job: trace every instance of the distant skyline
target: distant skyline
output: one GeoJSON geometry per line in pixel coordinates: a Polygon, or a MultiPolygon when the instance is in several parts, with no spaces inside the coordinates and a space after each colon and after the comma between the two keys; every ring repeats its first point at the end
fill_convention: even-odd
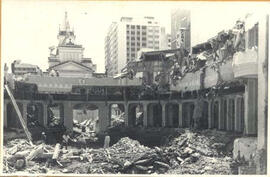
{"type": "Polygon", "coordinates": [[[119,2],[114,1],[112,2],[70,1],[48,1],[2,0],[2,63],[7,63],[10,69],[10,63],[14,60],[19,59],[26,63],[37,64],[44,72],[48,67],[49,47],[58,45],[57,36],[59,25],[63,23],[64,16],[64,12],[67,11],[70,24],[74,29],[76,37],[76,43],[81,45],[85,48],[84,57],[90,57],[97,66],[97,72],[104,72],[104,39],[109,26],[114,21],[119,21],[122,16],[140,17],[147,16],[152,16],[159,20],[161,25],[166,28],[166,33],[170,33],[171,23],[171,10],[176,8],[191,9],[191,42],[192,46],[205,41],[223,29],[227,29],[232,27],[237,19],[242,17],[248,12],[266,12],[269,7],[269,3],[265,2],[260,2],[256,3],[252,2],[217,2],[213,3],[209,2],[163,2],[159,1],[155,2],[127,2],[123,1],[119,2]]]}

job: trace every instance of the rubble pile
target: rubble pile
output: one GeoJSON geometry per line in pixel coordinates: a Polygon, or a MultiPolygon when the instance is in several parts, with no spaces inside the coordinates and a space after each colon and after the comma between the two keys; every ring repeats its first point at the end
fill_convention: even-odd
{"type": "Polygon", "coordinates": [[[170,76],[174,85],[176,85],[176,81],[181,79],[188,73],[195,72],[199,70],[204,71],[207,66],[219,73],[219,66],[225,64],[227,60],[231,60],[236,52],[243,51],[245,50],[245,36],[244,38],[245,25],[243,21],[237,20],[235,25],[232,29],[225,31],[220,32],[214,37],[203,44],[200,44],[194,47],[194,53],[187,56],[183,56],[181,59],[177,58],[174,59],[174,64],[171,68],[170,76]]]}
{"type": "Polygon", "coordinates": [[[231,157],[232,145],[233,135],[228,137],[227,133],[209,130],[204,131],[196,132],[192,132],[188,131],[185,133],[177,137],[167,144],[164,148],[164,153],[169,157],[172,168],[167,173],[174,174],[232,174],[231,164],[233,163],[233,159],[231,157]]]}
{"type": "Polygon", "coordinates": [[[141,144],[136,140],[133,140],[127,137],[122,138],[115,144],[108,148],[97,148],[95,149],[86,147],[82,148],[77,148],[69,145],[68,149],[61,148],[60,144],[52,145],[46,145],[42,143],[31,146],[26,140],[22,139],[13,140],[7,143],[4,149],[4,173],[14,173],[20,171],[31,173],[56,173],[95,174],[183,174],[232,174],[231,166],[234,163],[230,155],[231,150],[229,145],[233,138],[225,133],[216,131],[209,130],[194,132],[187,130],[173,137],[163,146],[150,148],[141,144]]]}
{"type": "MultiPolygon", "coordinates": [[[[91,150],[87,152],[91,155],[91,163],[87,164],[89,165],[82,168],[86,168],[87,173],[95,174],[96,173],[100,174],[109,173],[114,174],[118,173],[133,174],[143,174],[162,173],[166,172],[170,167],[170,166],[166,157],[161,155],[162,153],[161,149],[158,148],[152,149],[142,145],[137,141],[126,137],[121,139],[114,145],[107,149],[91,150]]],[[[67,171],[76,172],[83,167],[79,164],[67,168],[71,169],[67,171]]]]}

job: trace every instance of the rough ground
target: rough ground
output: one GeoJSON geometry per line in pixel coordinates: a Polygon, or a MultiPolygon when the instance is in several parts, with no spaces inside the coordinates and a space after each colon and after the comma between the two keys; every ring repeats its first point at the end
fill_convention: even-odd
{"type": "Polygon", "coordinates": [[[121,139],[115,144],[107,149],[101,148],[94,149],[88,148],[79,149],[75,147],[70,147],[66,150],[62,149],[57,160],[60,163],[51,163],[50,167],[45,169],[46,160],[51,158],[54,151],[54,146],[48,145],[36,145],[32,147],[23,139],[16,139],[8,142],[4,147],[4,173],[15,173],[19,172],[34,173],[52,173],[57,174],[61,173],[92,174],[115,174],[119,173],[128,174],[225,174],[234,174],[232,167],[234,163],[231,157],[232,145],[234,136],[227,133],[211,130],[199,131],[181,130],[178,134],[173,137],[168,138],[162,146],[150,148],[139,143],[138,141],[125,137],[121,139]],[[43,147],[40,152],[34,159],[27,161],[29,162],[19,170],[17,158],[28,157],[32,150],[38,147],[43,147]]]}

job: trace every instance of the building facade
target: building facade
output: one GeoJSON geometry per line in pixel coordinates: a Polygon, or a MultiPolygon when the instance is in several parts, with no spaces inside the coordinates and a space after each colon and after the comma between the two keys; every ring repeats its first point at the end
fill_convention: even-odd
{"type": "Polygon", "coordinates": [[[191,42],[191,37],[190,33],[191,27],[191,19],[190,17],[191,15],[189,10],[179,9],[175,9],[177,10],[173,10],[171,14],[171,48],[174,49],[178,48],[183,47],[187,50],[190,51],[191,45],[190,40],[191,42]]]}
{"type": "Polygon", "coordinates": [[[16,75],[33,74],[38,74],[42,73],[41,69],[36,65],[29,64],[27,63],[23,63],[19,60],[15,60],[11,65],[11,69],[13,74],[16,75]]]}
{"type": "Polygon", "coordinates": [[[145,48],[149,48],[154,50],[167,49],[168,46],[166,38],[167,39],[164,27],[160,26],[160,23],[153,17],[144,17],[140,19],[136,19],[131,17],[122,17],[119,22],[114,22],[110,25],[109,29],[105,38],[105,67],[109,76],[112,76],[121,72],[121,69],[130,61],[134,61],[137,57],[137,53],[140,49],[145,48]]]}
{"type": "Polygon", "coordinates": [[[91,58],[84,58],[83,51],[84,53],[84,49],[82,46],[75,43],[76,36],[75,36],[74,32],[75,31],[70,29],[70,25],[67,17],[67,13],[66,11],[63,24],[59,27],[59,32],[57,37],[59,42],[57,47],[50,47],[50,55],[48,58],[49,66],[48,71],[50,72],[54,71],[54,72],[58,73],[59,76],[70,77],[92,77],[93,74],[96,70],[96,65],[92,63],[92,62],[91,58]]]}

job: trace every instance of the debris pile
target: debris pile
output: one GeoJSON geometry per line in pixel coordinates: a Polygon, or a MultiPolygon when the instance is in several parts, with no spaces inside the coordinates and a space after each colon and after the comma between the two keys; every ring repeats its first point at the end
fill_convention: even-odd
{"type": "Polygon", "coordinates": [[[193,132],[187,132],[177,137],[167,144],[164,148],[164,153],[169,157],[172,168],[167,173],[174,174],[232,174],[232,172],[230,164],[234,162],[231,156],[233,135],[229,137],[226,133],[216,131],[206,130],[207,131],[193,132]]]}
{"type": "Polygon", "coordinates": [[[73,121],[73,135],[71,139],[70,139],[73,143],[77,144],[79,143],[86,144],[88,142],[95,142],[99,139],[97,139],[96,134],[94,130],[94,125],[93,121],[89,120],[86,120],[80,123],[76,121],[73,121]]]}
{"type": "Polygon", "coordinates": [[[113,127],[121,127],[124,123],[124,113],[119,114],[121,115],[116,116],[112,116],[111,125],[113,127]]]}
{"type": "Polygon", "coordinates": [[[182,174],[232,174],[231,166],[234,163],[231,157],[229,145],[233,138],[224,133],[210,130],[198,132],[187,131],[173,138],[161,147],[150,148],[141,144],[136,140],[125,137],[121,139],[115,144],[108,148],[99,148],[95,149],[86,147],[84,148],[69,147],[66,149],[57,144],[52,146],[43,144],[43,143],[31,146],[26,140],[19,139],[8,142],[4,149],[4,173],[14,173],[20,171],[31,173],[56,173],[95,174],[182,174]]]}
{"type": "Polygon", "coordinates": [[[212,38],[205,43],[197,45],[198,46],[193,47],[193,54],[186,56],[181,56],[181,58],[174,58],[174,64],[171,68],[170,76],[174,85],[176,85],[176,81],[181,79],[188,73],[193,72],[193,73],[199,70],[203,70],[207,67],[211,68],[217,72],[219,72],[219,66],[225,64],[227,60],[230,60],[236,52],[245,50],[245,39],[244,34],[245,30],[245,26],[243,21],[238,20],[233,28],[227,31],[222,31],[212,38]]]}

